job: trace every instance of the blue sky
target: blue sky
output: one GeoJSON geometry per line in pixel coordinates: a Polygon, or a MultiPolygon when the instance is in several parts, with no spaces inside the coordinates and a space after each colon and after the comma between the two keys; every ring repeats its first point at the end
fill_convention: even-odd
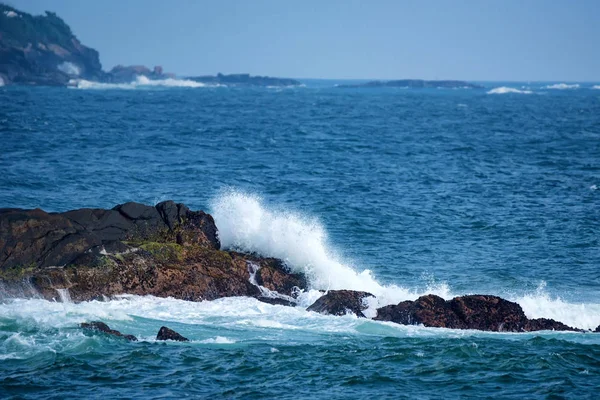
{"type": "Polygon", "coordinates": [[[98,50],[105,70],[117,64],[162,65],[165,70],[185,75],[246,72],[252,74],[304,78],[372,78],[383,79],[406,78],[481,80],[600,81],[600,0],[542,0],[367,1],[259,0],[255,1],[135,0],[6,0],[9,4],[24,11],[40,15],[44,10],[54,11],[66,21],[83,43],[98,50]]]}

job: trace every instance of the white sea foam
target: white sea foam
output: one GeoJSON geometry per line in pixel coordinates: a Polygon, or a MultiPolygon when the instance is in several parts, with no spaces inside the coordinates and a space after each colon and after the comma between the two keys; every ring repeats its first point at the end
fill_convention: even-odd
{"type": "MultiPolygon", "coordinates": [[[[321,290],[338,289],[364,290],[377,296],[379,306],[396,303],[409,299],[413,299],[421,293],[395,285],[381,285],[368,268],[358,272],[349,261],[343,259],[328,242],[327,233],[316,218],[307,217],[291,211],[271,209],[265,207],[261,198],[251,194],[230,190],[212,200],[212,214],[219,229],[219,237],[224,247],[282,259],[292,271],[302,273],[308,277],[311,289],[321,290]]],[[[452,297],[446,284],[439,284],[427,288],[427,292],[437,294],[445,298],[452,297]]]]}
{"type": "Polygon", "coordinates": [[[207,85],[203,83],[185,79],[177,79],[171,78],[156,80],[152,80],[144,76],[138,76],[135,81],[128,83],[103,83],[85,80],[83,79],[74,79],[69,82],[71,87],[79,89],[124,89],[129,90],[147,87],[180,87],[195,88],[206,87],[207,85]]]}
{"type": "Polygon", "coordinates": [[[550,318],[564,323],[570,326],[577,327],[583,329],[594,329],[600,325],[600,304],[588,303],[570,303],[563,300],[559,297],[553,297],[547,291],[545,282],[542,282],[534,293],[528,294],[514,299],[523,309],[528,318],[550,318]]]}
{"type": "Polygon", "coordinates": [[[489,94],[507,94],[511,93],[516,94],[530,94],[533,92],[529,90],[521,90],[514,88],[508,87],[502,86],[504,87],[499,87],[492,89],[486,93],[489,94]]]}
{"type": "Polygon", "coordinates": [[[544,89],[562,90],[571,89],[577,89],[581,86],[579,84],[575,84],[557,83],[559,84],[554,84],[545,86],[544,89]]]}
{"type": "Polygon", "coordinates": [[[593,88],[591,89],[600,90],[600,85],[595,85],[591,87],[593,88]]]}
{"type": "Polygon", "coordinates": [[[228,338],[227,337],[217,336],[218,337],[201,340],[200,343],[220,344],[231,344],[236,343],[236,341],[228,338]]]}

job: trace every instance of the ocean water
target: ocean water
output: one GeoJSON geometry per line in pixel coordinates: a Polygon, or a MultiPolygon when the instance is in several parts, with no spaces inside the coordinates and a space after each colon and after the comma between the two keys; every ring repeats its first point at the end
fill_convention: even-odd
{"type": "MultiPolygon", "coordinates": [[[[486,89],[344,89],[332,87],[339,82],[307,81],[304,87],[259,89],[198,86],[183,80],[138,81],[110,86],[81,81],[77,88],[0,87],[0,207],[42,208],[51,212],[83,207],[110,207],[129,200],[153,204],[168,198],[214,214],[223,246],[283,258],[291,270],[307,273],[313,289],[355,289],[372,291],[379,299],[368,310],[433,292],[447,299],[464,294],[495,294],[520,303],[528,317],[549,317],[583,329],[594,329],[600,322],[600,85],[592,83],[485,83],[486,89]]],[[[547,332],[525,333],[491,333],[406,326],[354,318],[325,316],[304,311],[319,295],[313,290],[303,294],[301,307],[274,306],[243,297],[196,303],[151,297],[124,296],[105,302],[71,303],[63,292],[53,302],[35,298],[3,300],[0,304],[0,398],[305,398],[531,398],[597,398],[600,385],[600,334],[547,332]],[[141,340],[133,343],[80,331],[78,323],[98,319],[141,340]],[[154,337],[163,324],[192,339],[190,343],[155,342],[154,337]]]]}

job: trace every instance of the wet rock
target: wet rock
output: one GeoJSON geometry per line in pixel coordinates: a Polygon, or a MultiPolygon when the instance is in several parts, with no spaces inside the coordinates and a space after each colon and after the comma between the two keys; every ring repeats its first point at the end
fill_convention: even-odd
{"type": "Polygon", "coordinates": [[[416,301],[408,301],[402,302],[397,305],[388,305],[377,310],[378,313],[374,320],[389,321],[406,325],[421,324],[428,327],[441,327],[455,329],[473,329],[485,331],[503,331],[516,332],[546,330],[556,330],[577,331],[575,329],[556,321],[545,318],[528,320],[519,304],[495,296],[479,295],[460,296],[448,301],[434,295],[421,296],[416,301]]]}
{"type": "Polygon", "coordinates": [[[516,303],[508,301],[497,296],[476,295],[456,297],[449,302],[452,310],[463,323],[465,329],[474,329],[488,331],[511,331],[513,332],[523,330],[527,321],[527,319],[520,305],[516,303]]]}
{"type": "Polygon", "coordinates": [[[294,307],[298,304],[294,301],[283,298],[275,297],[271,297],[259,296],[255,298],[262,302],[274,305],[280,305],[294,307]]]}
{"type": "Polygon", "coordinates": [[[196,301],[232,296],[261,296],[258,286],[249,282],[248,262],[253,262],[259,269],[254,279],[267,289],[288,296],[308,286],[304,276],[290,273],[280,260],[220,250],[217,229],[212,216],[201,211],[190,211],[185,205],[167,201],[153,207],[137,203],[124,203],[110,210],[98,209],[82,209],[59,213],[47,213],[41,210],[0,209],[0,281],[8,288],[26,280],[42,296],[50,300],[57,295],[54,287],[68,287],[73,301],[81,301],[122,294],[150,295],[196,301]]]}
{"type": "Polygon", "coordinates": [[[312,311],[328,315],[345,315],[349,312],[353,313],[359,317],[365,318],[363,312],[367,307],[365,304],[364,299],[368,297],[374,297],[371,293],[359,291],[345,290],[330,290],[307,308],[307,311],[312,311]]]}
{"type": "Polygon", "coordinates": [[[164,341],[168,340],[186,342],[190,340],[185,337],[184,337],[178,333],[164,326],[162,327],[161,327],[157,335],[156,340],[164,341]]]}
{"type": "Polygon", "coordinates": [[[125,335],[118,331],[110,329],[108,325],[102,322],[98,321],[93,321],[89,323],[81,323],[80,326],[81,328],[101,332],[110,335],[123,338],[130,341],[137,341],[136,337],[132,335],[125,335]]]}
{"type": "Polygon", "coordinates": [[[542,318],[536,319],[531,319],[527,321],[523,330],[528,332],[535,331],[545,330],[564,331],[581,331],[580,329],[576,329],[568,326],[560,322],[556,321],[552,319],[542,318]]]}
{"type": "Polygon", "coordinates": [[[464,329],[464,325],[457,315],[453,312],[448,303],[441,297],[434,295],[427,295],[420,297],[414,301],[406,301],[402,302],[397,305],[388,305],[377,310],[377,316],[373,319],[381,321],[389,321],[405,325],[413,325],[422,324],[429,327],[440,327],[464,329]]]}
{"type": "Polygon", "coordinates": [[[600,325],[593,331],[599,333],[600,333],[600,325]]]}

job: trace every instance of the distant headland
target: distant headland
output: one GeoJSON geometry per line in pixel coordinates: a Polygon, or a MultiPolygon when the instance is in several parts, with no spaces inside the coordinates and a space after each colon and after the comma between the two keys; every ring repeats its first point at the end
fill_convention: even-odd
{"type": "MultiPolygon", "coordinates": [[[[43,15],[31,15],[4,4],[0,3],[0,85],[69,86],[88,81],[111,84],[128,84],[140,79],[155,81],[176,79],[175,74],[164,72],[161,66],[151,68],[141,65],[124,66],[119,64],[107,72],[102,69],[99,52],[82,44],[74,34],[69,26],[55,13],[48,11],[43,15]]],[[[195,86],[280,87],[302,86],[301,82],[294,79],[263,76],[252,76],[248,74],[237,74],[225,75],[220,73],[216,75],[193,76],[185,77],[186,85],[180,86],[195,86]]],[[[375,88],[390,87],[413,88],[482,88],[482,86],[464,81],[450,80],[436,80],[402,79],[404,80],[374,81],[364,83],[339,85],[340,88],[375,88]]]]}
{"type": "MultiPolygon", "coordinates": [[[[55,13],[46,11],[45,15],[34,16],[0,3],[0,86],[11,85],[66,86],[79,79],[104,83],[128,83],[136,80],[140,75],[152,80],[175,79],[174,74],[164,72],[162,67],[156,66],[152,69],[141,65],[127,66],[118,65],[109,71],[104,71],[100,62],[100,56],[98,51],[82,44],[73,33],[70,27],[55,13]]],[[[245,74],[228,75],[218,74],[214,76],[202,76],[187,78],[194,81],[207,84],[235,86],[298,86],[302,83],[293,79],[256,76],[245,74]]]]}
{"type": "Polygon", "coordinates": [[[351,84],[339,85],[340,88],[377,88],[386,87],[409,88],[484,88],[482,86],[464,81],[454,80],[432,80],[410,79],[402,79],[404,80],[373,81],[357,84],[351,84]]]}

